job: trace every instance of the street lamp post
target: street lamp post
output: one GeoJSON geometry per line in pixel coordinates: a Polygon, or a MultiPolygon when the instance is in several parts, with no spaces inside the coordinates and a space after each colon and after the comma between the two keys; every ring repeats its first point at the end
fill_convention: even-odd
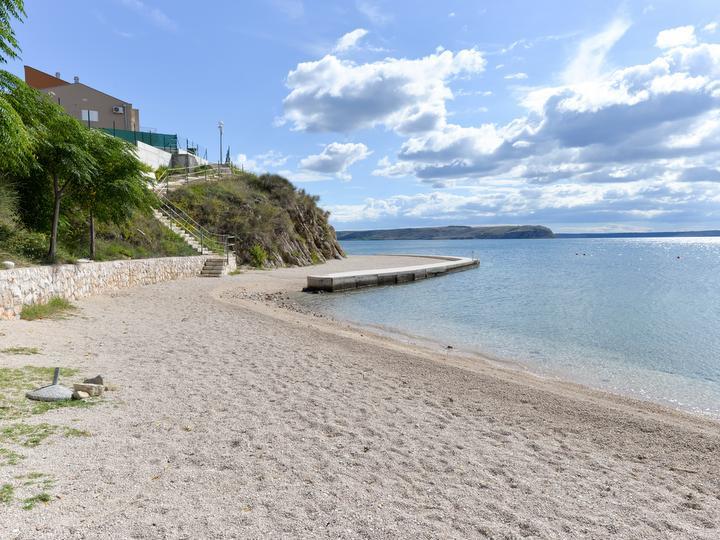
{"type": "Polygon", "coordinates": [[[220,173],[221,164],[222,164],[223,142],[222,143],[223,133],[224,123],[221,121],[219,121],[218,124],[219,133],[220,137],[220,152],[218,164],[218,173],[220,173]]]}

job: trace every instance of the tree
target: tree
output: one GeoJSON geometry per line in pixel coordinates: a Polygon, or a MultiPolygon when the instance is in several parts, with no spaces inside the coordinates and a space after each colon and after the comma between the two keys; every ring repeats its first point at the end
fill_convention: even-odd
{"type": "Polygon", "coordinates": [[[15,212],[16,194],[12,185],[12,180],[15,174],[24,169],[32,155],[31,148],[32,138],[21,118],[5,97],[20,81],[6,71],[0,70],[0,227],[9,227],[15,218],[15,212]]]}
{"type": "Polygon", "coordinates": [[[230,155],[230,148],[228,145],[228,147],[225,159],[225,165],[226,165],[230,166],[232,163],[230,155]]]}
{"type": "MultiPolygon", "coordinates": [[[[0,227],[7,226],[15,219],[15,207],[16,195],[11,185],[10,174],[18,170],[30,156],[30,137],[20,117],[5,99],[5,95],[20,81],[5,70],[0,70],[0,227]]],[[[19,46],[11,25],[13,19],[21,20],[25,16],[23,0],[0,0],[0,63],[6,63],[8,59],[18,58],[19,46]]]]}
{"type": "Polygon", "coordinates": [[[89,150],[96,163],[96,169],[89,182],[75,188],[72,195],[73,201],[86,213],[88,220],[90,258],[94,259],[96,255],[95,242],[95,225],[96,219],[102,222],[112,222],[120,226],[129,220],[135,210],[148,211],[156,204],[157,198],[148,187],[148,181],[144,174],[151,169],[140,162],[130,144],[120,139],[96,130],[89,130],[89,150]]]}
{"type": "Polygon", "coordinates": [[[0,63],[6,63],[8,59],[17,59],[20,48],[11,25],[12,19],[21,20],[25,17],[24,4],[23,0],[0,0],[0,63]]]}
{"type": "Polygon", "coordinates": [[[89,144],[90,130],[68,114],[45,95],[21,83],[14,86],[6,96],[6,100],[18,115],[30,136],[33,156],[21,181],[28,184],[28,188],[42,191],[52,189],[52,215],[48,258],[50,262],[55,262],[57,253],[57,241],[62,199],[70,191],[80,189],[90,184],[96,173],[97,164],[90,151],[89,144]]]}

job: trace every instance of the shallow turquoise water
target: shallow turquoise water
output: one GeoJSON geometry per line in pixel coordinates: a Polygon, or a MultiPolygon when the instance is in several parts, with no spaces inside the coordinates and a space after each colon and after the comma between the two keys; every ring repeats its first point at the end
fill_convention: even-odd
{"type": "Polygon", "coordinates": [[[325,295],[305,295],[302,301],[322,312],[359,323],[378,325],[516,361],[537,372],[677,406],[684,409],[720,416],[720,238],[680,238],[676,239],[596,239],[344,242],[348,254],[396,253],[474,255],[480,258],[481,268],[412,284],[325,295]]]}

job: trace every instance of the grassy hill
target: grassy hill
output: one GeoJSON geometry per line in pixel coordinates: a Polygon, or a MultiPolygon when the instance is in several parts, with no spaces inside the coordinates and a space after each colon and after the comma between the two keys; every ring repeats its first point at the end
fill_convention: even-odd
{"type": "Polygon", "coordinates": [[[276,175],[257,175],[240,172],[233,176],[216,182],[191,184],[169,192],[168,199],[212,232],[234,235],[236,239],[236,254],[239,262],[258,266],[309,265],[344,256],[342,249],[337,242],[334,229],[328,223],[328,213],[317,206],[318,198],[295,188],[288,180],[276,175]]]}

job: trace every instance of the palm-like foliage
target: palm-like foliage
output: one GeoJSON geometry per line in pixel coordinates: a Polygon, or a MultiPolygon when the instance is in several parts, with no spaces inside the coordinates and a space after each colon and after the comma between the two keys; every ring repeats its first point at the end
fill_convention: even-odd
{"type": "Polygon", "coordinates": [[[20,48],[13,30],[12,25],[13,20],[21,20],[25,17],[24,4],[23,0],[0,0],[0,63],[6,63],[8,59],[17,59],[20,48]]]}

